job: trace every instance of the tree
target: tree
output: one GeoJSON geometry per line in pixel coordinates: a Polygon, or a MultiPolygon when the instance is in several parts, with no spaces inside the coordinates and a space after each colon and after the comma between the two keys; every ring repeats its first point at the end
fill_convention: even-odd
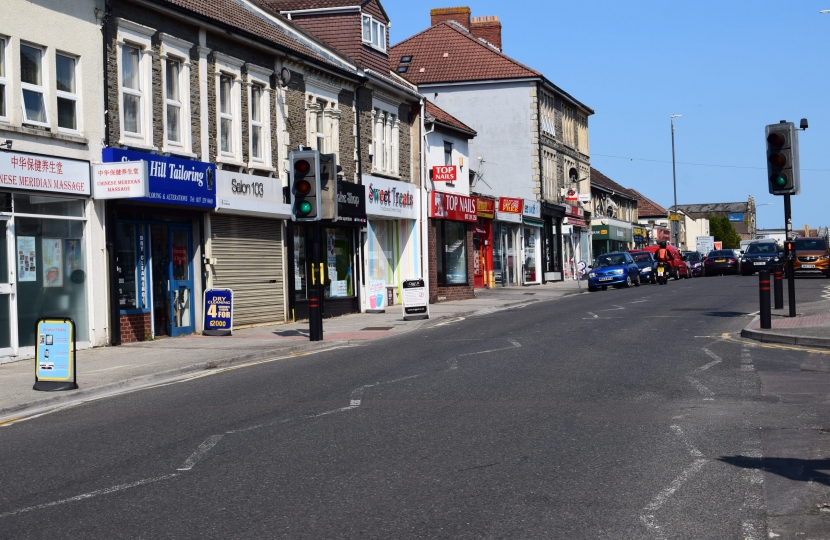
{"type": "Polygon", "coordinates": [[[739,249],[741,240],[727,216],[718,216],[708,215],[710,226],[710,235],[714,237],[715,241],[721,241],[724,249],[739,249]]]}

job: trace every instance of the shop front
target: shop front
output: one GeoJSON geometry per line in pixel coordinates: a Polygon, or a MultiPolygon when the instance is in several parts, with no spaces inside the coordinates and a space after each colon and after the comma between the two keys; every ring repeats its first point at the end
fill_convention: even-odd
{"type": "Polygon", "coordinates": [[[493,221],[495,214],[496,200],[480,196],[476,198],[477,221],[473,236],[474,288],[495,288],[495,281],[493,267],[493,221]]]}
{"type": "MultiPolygon", "coordinates": [[[[366,200],[366,186],[344,181],[338,181],[337,219],[320,221],[320,246],[322,250],[323,270],[323,300],[320,306],[325,318],[361,312],[360,298],[361,286],[365,284],[361,269],[360,247],[367,227],[366,200]]],[[[316,224],[292,223],[290,227],[288,265],[293,268],[293,280],[288,284],[289,296],[289,309],[293,320],[308,319],[308,293],[320,273],[312,272],[311,266],[316,224]]]]}
{"type": "Polygon", "coordinates": [[[399,303],[403,293],[401,287],[403,281],[420,278],[422,274],[420,265],[419,248],[421,235],[417,224],[419,204],[418,189],[414,184],[386,179],[364,174],[363,181],[366,191],[366,210],[368,225],[364,248],[366,280],[371,283],[371,290],[384,290],[383,301],[379,306],[377,295],[365,295],[364,310],[379,311],[399,303]]]}
{"type": "Polygon", "coordinates": [[[233,328],[255,325],[284,322],[286,317],[284,254],[285,224],[291,220],[291,206],[283,203],[281,179],[219,170],[216,175],[216,212],[210,215],[207,236],[209,240],[206,250],[210,267],[208,285],[212,288],[226,288],[233,290],[233,328]]]}
{"type": "Polygon", "coordinates": [[[542,284],[541,236],[544,224],[542,220],[541,202],[524,199],[522,206],[522,285],[542,284]]]}
{"type": "Polygon", "coordinates": [[[629,251],[629,246],[632,241],[632,226],[623,222],[599,224],[592,225],[592,231],[593,257],[607,253],[625,251],[629,251]]]}
{"type": "Polygon", "coordinates": [[[632,230],[634,247],[636,249],[642,249],[648,245],[649,241],[649,237],[648,230],[642,227],[634,226],[632,230]]]}
{"type": "Polygon", "coordinates": [[[523,269],[520,257],[522,249],[522,214],[523,200],[518,198],[509,198],[501,197],[498,201],[493,229],[493,268],[495,284],[504,287],[516,286],[521,284],[521,273],[523,269]]]}
{"type": "Polygon", "coordinates": [[[562,221],[563,249],[565,261],[564,267],[566,279],[580,279],[590,260],[589,228],[587,222],[581,217],[574,217],[577,211],[581,213],[582,209],[574,206],[572,211],[562,221]]]}
{"type": "Polygon", "coordinates": [[[75,322],[78,347],[89,347],[94,340],[91,317],[92,289],[89,285],[91,262],[90,253],[101,246],[93,246],[88,229],[88,218],[96,212],[91,201],[90,162],[43,155],[6,151],[0,153],[0,265],[0,362],[33,355],[35,343],[35,323],[41,317],[70,318],[75,322]]]}
{"type": "Polygon", "coordinates": [[[434,191],[430,193],[429,218],[430,283],[436,284],[430,290],[430,303],[448,300],[461,300],[474,298],[473,257],[473,232],[478,221],[476,199],[468,196],[434,191]]]}
{"type": "Polygon", "coordinates": [[[544,266],[543,283],[551,281],[563,281],[565,277],[565,264],[564,243],[562,239],[562,223],[567,206],[547,202],[542,204],[542,218],[545,224],[542,230],[542,241],[544,248],[544,255],[541,262],[544,266]]]}
{"type": "Polygon", "coordinates": [[[134,163],[146,161],[149,196],[107,200],[108,213],[107,242],[114,246],[110,262],[110,283],[112,304],[113,340],[115,344],[146,340],[164,336],[181,336],[201,331],[202,296],[206,283],[202,256],[204,252],[206,215],[216,208],[216,170],[214,164],[107,147],[102,153],[103,163],[134,163]]]}

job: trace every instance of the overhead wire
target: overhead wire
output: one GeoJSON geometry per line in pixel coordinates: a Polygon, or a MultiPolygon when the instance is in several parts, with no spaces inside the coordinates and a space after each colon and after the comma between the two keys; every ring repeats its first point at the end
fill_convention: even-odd
{"type": "MultiPolygon", "coordinates": [[[[676,164],[680,165],[701,166],[705,167],[724,168],[742,169],[763,170],[767,170],[767,168],[746,166],[727,165],[723,165],[683,162],[677,161],[676,164]]],[[[631,161],[636,161],[662,163],[670,164],[673,162],[666,160],[660,160],[622,156],[591,153],[591,156],[608,157],[618,159],[623,159],[631,161]]],[[[830,172],[830,169],[800,168],[804,171],[809,171],[830,172]]]]}

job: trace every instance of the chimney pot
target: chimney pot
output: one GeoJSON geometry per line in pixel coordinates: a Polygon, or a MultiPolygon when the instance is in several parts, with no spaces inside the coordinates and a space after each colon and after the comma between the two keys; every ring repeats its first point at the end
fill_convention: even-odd
{"type": "Polygon", "coordinates": [[[502,25],[497,16],[483,16],[472,19],[470,30],[473,36],[478,39],[483,39],[497,47],[499,51],[502,51],[502,25]]]}
{"type": "Polygon", "coordinates": [[[454,21],[460,24],[469,30],[471,26],[472,21],[470,8],[466,6],[461,7],[439,8],[431,9],[430,13],[431,19],[431,26],[434,26],[443,22],[450,21],[454,21]]]}

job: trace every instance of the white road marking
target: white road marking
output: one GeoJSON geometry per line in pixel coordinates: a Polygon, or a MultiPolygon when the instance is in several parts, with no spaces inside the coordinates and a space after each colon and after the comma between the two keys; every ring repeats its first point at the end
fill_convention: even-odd
{"type": "Polygon", "coordinates": [[[741,371],[754,371],[754,366],[750,364],[745,364],[741,365],[741,371]]]}
{"type": "Polygon", "coordinates": [[[591,318],[598,319],[599,317],[599,316],[591,312],[589,312],[587,313],[593,317],[591,318]]]}
{"type": "Polygon", "coordinates": [[[508,338],[508,342],[509,342],[516,348],[521,348],[521,344],[514,339],[510,338],[508,338]]]}
{"type": "Polygon", "coordinates": [[[224,435],[214,435],[206,439],[178,470],[181,471],[190,471],[196,463],[211,449],[215,446],[224,435]]]}
{"type": "Polygon", "coordinates": [[[693,386],[698,390],[700,394],[705,396],[710,397],[714,396],[715,394],[696,379],[690,376],[686,376],[686,380],[693,386]]]}
{"type": "Polygon", "coordinates": [[[501,351],[508,350],[515,348],[519,348],[522,346],[516,340],[512,339],[508,339],[512,346],[510,347],[499,348],[476,352],[460,354],[458,357],[463,357],[484,354],[501,351]]]}
{"type": "Polygon", "coordinates": [[[706,348],[701,349],[709,356],[714,360],[718,361],[716,362],[721,362],[723,358],[721,358],[710,350],[706,348]]]}
{"type": "Polygon", "coordinates": [[[716,360],[698,368],[694,371],[695,373],[705,371],[714,366],[722,362],[720,361],[722,360],[716,360]]]}
{"type": "Polygon", "coordinates": [[[456,317],[451,319],[450,319],[429,327],[430,328],[434,328],[442,326],[444,326],[452,324],[466,320],[466,318],[464,317],[456,317]]]}
{"type": "Polygon", "coordinates": [[[703,458],[703,454],[696,448],[691,444],[686,435],[683,431],[681,427],[677,425],[674,425],[670,427],[678,436],[687,447],[690,452],[691,456],[695,458],[703,458]]]}
{"type": "Polygon", "coordinates": [[[598,312],[618,311],[621,310],[625,310],[626,308],[622,306],[616,305],[611,305],[616,309],[611,309],[601,310],[598,312]]]}
{"type": "Polygon", "coordinates": [[[158,477],[136,481],[131,483],[118,485],[60,500],[16,510],[0,514],[0,519],[20,514],[52,507],[68,503],[75,502],[113,493],[120,491],[173,478],[179,475],[179,472],[158,477]]]}
{"type": "Polygon", "coordinates": [[[636,304],[646,302],[648,302],[648,300],[638,300],[640,301],[635,301],[629,303],[631,304],[636,304]]]}
{"type": "Polygon", "coordinates": [[[454,357],[448,361],[449,365],[449,371],[453,371],[458,369],[457,358],[454,357]]]}
{"type": "Polygon", "coordinates": [[[761,532],[763,525],[760,520],[747,520],[742,523],[742,535],[744,538],[744,540],[759,540],[763,537],[761,532]]]}

